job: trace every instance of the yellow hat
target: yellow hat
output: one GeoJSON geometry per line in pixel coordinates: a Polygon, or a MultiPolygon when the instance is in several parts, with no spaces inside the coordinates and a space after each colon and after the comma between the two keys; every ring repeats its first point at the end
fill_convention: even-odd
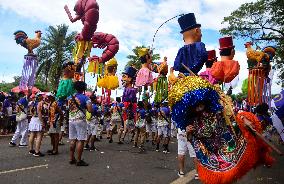
{"type": "Polygon", "coordinates": [[[148,54],[149,50],[149,48],[142,48],[138,50],[138,56],[141,57],[142,57],[148,54]]]}
{"type": "Polygon", "coordinates": [[[114,66],[118,65],[117,62],[118,61],[114,58],[110,59],[106,64],[106,66],[114,66]]]}

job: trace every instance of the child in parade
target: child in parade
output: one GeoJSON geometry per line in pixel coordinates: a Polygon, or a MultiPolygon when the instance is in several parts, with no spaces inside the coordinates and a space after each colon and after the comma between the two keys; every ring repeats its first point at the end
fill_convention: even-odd
{"type": "Polygon", "coordinates": [[[51,138],[52,150],[48,150],[48,154],[51,155],[56,155],[58,154],[59,138],[59,134],[61,131],[61,126],[64,118],[63,113],[56,100],[55,99],[55,95],[52,93],[47,93],[46,96],[47,96],[47,100],[49,103],[49,118],[48,116],[49,130],[48,132],[51,138]]]}
{"type": "Polygon", "coordinates": [[[123,124],[122,111],[123,105],[120,98],[117,98],[113,105],[111,109],[112,116],[111,117],[111,128],[109,144],[113,142],[113,135],[115,127],[117,127],[118,135],[118,144],[123,144],[123,142],[121,141],[123,130],[123,124]]]}
{"type": "Polygon", "coordinates": [[[43,107],[45,104],[42,94],[43,95],[42,93],[38,93],[36,96],[36,98],[35,102],[31,104],[30,109],[30,113],[32,116],[32,117],[29,124],[29,129],[30,133],[29,140],[29,154],[33,154],[33,156],[37,157],[41,157],[45,155],[41,153],[40,150],[43,134],[45,130],[45,125],[46,127],[43,117],[45,113],[43,107]],[[34,147],[34,141],[35,143],[35,150],[34,147]],[[35,140],[36,138],[36,142],[35,140]]]}
{"type": "Polygon", "coordinates": [[[152,141],[152,145],[154,145],[157,131],[156,122],[157,121],[154,121],[155,110],[152,110],[152,105],[149,103],[147,103],[146,118],[145,117],[146,123],[146,133],[147,141],[151,135],[152,140],[150,141],[152,141]]]}
{"type": "Polygon", "coordinates": [[[69,162],[72,166],[72,164],[76,164],[76,166],[88,166],[88,165],[82,158],[84,143],[87,139],[87,124],[85,115],[87,111],[91,113],[93,109],[92,106],[91,100],[85,95],[82,93],[86,90],[87,84],[81,81],[78,81],[74,83],[74,87],[77,92],[77,93],[73,95],[68,98],[68,104],[70,112],[69,113],[69,128],[70,150],[70,160],[69,162]],[[75,159],[75,150],[77,150],[77,159],[75,159]]]}
{"type": "Polygon", "coordinates": [[[21,138],[20,142],[19,147],[27,147],[28,135],[28,121],[27,117],[28,105],[28,97],[22,92],[20,92],[19,95],[21,97],[17,103],[16,110],[17,110],[17,114],[16,118],[17,124],[16,130],[12,139],[10,143],[10,145],[15,146],[16,144],[17,139],[21,138]]]}
{"type": "Polygon", "coordinates": [[[145,119],[146,111],[144,107],[144,103],[141,101],[138,102],[138,107],[136,115],[137,118],[135,131],[134,146],[132,147],[137,147],[138,145],[138,141],[140,137],[140,142],[139,147],[143,152],[144,150],[144,145],[146,137],[146,128],[145,119]]]}
{"type": "Polygon", "coordinates": [[[96,103],[96,96],[94,95],[90,96],[90,97],[92,104],[92,113],[90,113],[90,117],[87,116],[88,130],[88,138],[85,145],[84,149],[87,150],[93,151],[97,150],[94,144],[95,142],[95,141],[99,135],[98,134],[99,119],[100,118],[99,116],[98,107],[96,103]],[[90,141],[90,145],[89,147],[89,143],[90,141]]]}
{"type": "Polygon", "coordinates": [[[135,135],[135,115],[133,111],[133,105],[131,102],[124,111],[126,111],[127,118],[124,124],[125,124],[124,127],[123,136],[122,140],[124,141],[125,137],[126,137],[127,133],[131,133],[132,135],[131,139],[133,142],[133,139],[135,135]]]}
{"type": "Polygon", "coordinates": [[[162,110],[161,109],[158,113],[158,123],[157,121],[158,134],[156,142],[156,151],[159,152],[159,145],[162,138],[164,138],[163,145],[163,149],[164,147],[163,153],[170,153],[169,150],[168,146],[169,142],[169,136],[170,132],[169,123],[167,119],[166,118],[166,113],[162,110]]]}
{"type": "Polygon", "coordinates": [[[103,119],[106,129],[107,140],[108,139],[110,139],[110,135],[111,129],[110,123],[111,119],[111,115],[110,111],[106,111],[104,114],[103,119]]]}

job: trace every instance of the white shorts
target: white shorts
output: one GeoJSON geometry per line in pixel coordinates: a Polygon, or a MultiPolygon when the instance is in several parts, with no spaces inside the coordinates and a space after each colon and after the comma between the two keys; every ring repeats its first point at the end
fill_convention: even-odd
{"type": "Polygon", "coordinates": [[[30,122],[29,125],[29,126],[28,130],[32,132],[38,132],[42,131],[42,126],[41,122],[38,117],[32,117],[30,122]]]}
{"type": "Polygon", "coordinates": [[[97,136],[98,126],[98,124],[96,124],[88,123],[87,125],[87,129],[88,135],[93,135],[97,136]]]}
{"type": "Polygon", "coordinates": [[[156,133],[157,131],[157,126],[153,123],[151,124],[146,124],[146,132],[149,133],[149,132],[156,133]]]}
{"type": "Polygon", "coordinates": [[[162,136],[163,134],[164,137],[168,137],[170,133],[170,131],[168,127],[169,126],[158,126],[158,136],[162,136]]]}
{"type": "Polygon", "coordinates": [[[70,140],[74,140],[76,139],[80,141],[88,140],[87,139],[87,122],[84,120],[79,120],[75,121],[70,121],[69,124],[69,138],[70,140]]]}
{"type": "Polygon", "coordinates": [[[135,124],[134,120],[130,120],[128,118],[125,122],[125,126],[127,126],[125,128],[130,130],[134,130],[135,128],[135,124]]]}
{"type": "Polygon", "coordinates": [[[187,136],[185,131],[180,131],[182,130],[178,129],[178,138],[177,136],[178,142],[178,155],[186,155],[187,150],[188,151],[191,158],[195,158],[196,156],[196,154],[192,145],[188,140],[187,142],[187,136]]]}

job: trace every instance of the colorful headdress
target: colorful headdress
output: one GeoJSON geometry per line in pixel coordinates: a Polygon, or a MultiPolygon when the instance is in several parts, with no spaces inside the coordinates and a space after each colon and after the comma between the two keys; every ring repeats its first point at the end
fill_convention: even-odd
{"type": "Polygon", "coordinates": [[[223,109],[223,108],[219,102],[220,97],[219,96],[215,86],[211,85],[208,81],[196,76],[190,76],[178,81],[177,81],[171,90],[169,94],[169,104],[172,108],[172,117],[175,122],[177,122],[177,127],[184,129],[185,127],[189,125],[189,110],[200,102],[205,102],[208,109],[212,112],[217,112],[223,109]]]}
{"type": "Polygon", "coordinates": [[[148,54],[150,50],[149,48],[142,48],[138,50],[138,56],[141,57],[142,57],[148,54]]]}

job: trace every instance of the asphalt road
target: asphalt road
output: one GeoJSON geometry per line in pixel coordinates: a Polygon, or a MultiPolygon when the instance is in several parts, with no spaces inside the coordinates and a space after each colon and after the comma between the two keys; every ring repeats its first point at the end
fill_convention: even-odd
{"type": "MultiPolygon", "coordinates": [[[[28,154],[28,148],[9,147],[10,137],[0,137],[0,184],[46,184],[53,183],[68,184],[72,183],[79,184],[97,183],[112,184],[165,184],[170,183],[178,178],[177,173],[177,145],[174,139],[169,146],[171,154],[164,154],[161,152],[155,152],[150,143],[147,143],[145,153],[140,153],[138,148],[132,148],[132,144],[119,145],[116,143],[109,144],[105,138],[100,142],[96,142],[99,151],[94,152],[84,151],[83,156],[84,160],[90,164],[88,167],[77,167],[68,163],[68,156],[69,150],[68,143],[60,147],[60,154],[55,156],[46,155],[45,157],[37,158],[28,154]]],[[[264,167],[259,167],[249,173],[237,183],[256,184],[279,184],[284,183],[284,174],[282,174],[284,169],[284,159],[276,155],[277,162],[272,168],[268,169],[264,167]]],[[[45,137],[43,143],[42,152],[46,152],[50,148],[49,141],[49,137],[45,137]]],[[[186,172],[193,170],[192,160],[188,157],[186,163],[186,172]]],[[[199,184],[199,181],[193,180],[189,184],[199,184]]],[[[284,146],[278,146],[283,150],[284,146]]]]}

